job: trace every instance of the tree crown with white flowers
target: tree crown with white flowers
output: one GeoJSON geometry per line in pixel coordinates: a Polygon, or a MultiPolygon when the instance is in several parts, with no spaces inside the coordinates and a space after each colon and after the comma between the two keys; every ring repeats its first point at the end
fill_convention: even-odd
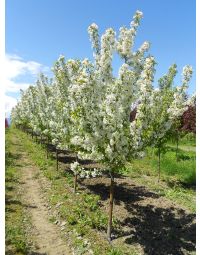
{"type": "Polygon", "coordinates": [[[143,13],[137,10],[128,28],[124,27],[120,28],[118,37],[112,28],[107,29],[100,39],[97,25],[93,23],[88,27],[88,31],[93,49],[94,63],[86,59],[81,61],[71,59],[66,62],[62,55],[53,67],[54,77],[53,81],[49,81],[45,76],[41,75],[35,87],[30,87],[23,95],[20,101],[13,111],[12,115],[13,121],[31,126],[35,131],[47,135],[58,148],[71,148],[77,151],[79,157],[93,159],[104,162],[109,168],[117,169],[134,156],[140,156],[147,145],[151,144],[156,137],[160,138],[164,136],[174,119],[178,117],[184,112],[186,105],[185,95],[192,72],[191,67],[187,66],[183,68],[183,79],[182,86],[172,89],[171,85],[176,73],[176,65],[171,66],[168,73],[159,80],[160,89],[156,90],[153,86],[156,62],[153,56],[147,54],[150,46],[149,42],[144,42],[139,49],[133,51],[134,42],[143,13]],[[114,77],[112,71],[112,59],[116,52],[124,61],[119,70],[118,76],[114,77]],[[135,119],[130,123],[130,111],[137,106],[135,119]]]}

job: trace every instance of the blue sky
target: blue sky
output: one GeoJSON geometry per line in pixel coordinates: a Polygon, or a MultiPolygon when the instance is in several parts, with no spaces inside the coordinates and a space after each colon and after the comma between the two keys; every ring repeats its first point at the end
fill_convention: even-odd
{"type": "MultiPolygon", "coordinates": [[[[94,22],[99,26],[100,35],[104,32],[106,28],[113,27],[118,33],[120,26],[124,25],[128,26],[135,11],[138,10],[142,11],[144,15],[137,36],[134,49],[137,49],[145,40],[150,41],[151,45],[150,53],[154,56],[157,62],[155,81],[161,76],[166,73],[169,66],[175,62],[178,66],[178,74],[176,80],[176,85],[180,85],[181,75],[181,71],[184,65],[189,64],[193,66],[194,73],[189,90],[190,95],[195,91],[196,81],[195,77],[196,37],[196,19],[195,0],[168,0],[164,1],[156,0],[122,0],[124,1],[104,0],[78,0],[22,0],[18,1],[10,0],[6,0],[6,34],[7,78],[8,83],[6,92],[8,104],[8,109],[17,102],[15,98],[19,97],[19,89],[24,88],[36,80],[37,72],[43,71],[50,75],[50,69],[57,58],[62,54],[67,58],[92,58],[91,46],[87,32],[87,27],[94,22]]],[[[120,59],[116,58],[113,60],[114,73],[117,73],[120,63],[120,59]]]]}

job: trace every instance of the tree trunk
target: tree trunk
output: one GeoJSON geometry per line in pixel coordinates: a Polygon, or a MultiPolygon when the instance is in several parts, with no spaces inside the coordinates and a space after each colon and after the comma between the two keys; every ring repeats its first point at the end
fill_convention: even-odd
{"type": "Polygon", "coordinates": [[[75,174],[74,179],[74,193],[76,193],[77,187],[77,174],[75,174]]]}
{"type": "Polygon", "coordinates": [[[56,157],[57,167],[56,168],[58,172],[58,150],[56,148],[56,157]]]}
{"type": "Polygon", "coordinates": [[[160,160],[161,162],[160,157],[161,153],[160,150],[160,146],[158,149],[158,183],[160,180],[160,160]]]}
{"type": "Polygon", "coordinates": [[[154,156],[154,148],[152,148],[151,155],[152,159],[154,156]]]}
{"type": "MultiPolygon", "coordinates": [[[[77,188],[77,184],[78,174],[76,173],[74,177],[74,193],[76,193],[77,188]]],[[[78,155],[76,155],[76,161],[79,162],[78,157],[78,155]]]]}
{"type": "Polygon", "coordinates": [[[179,145],[179,135],[177,130],[177,134],[176,145],[176,161],[178,161],[178,151],[179,147],[178,149],[179,145]]]}
{"type": "Polygon", "coordinates": [[[107,236],[109,242],[111,242],[111,238],[112,224],[113,207],[114,193],[114,177],[112,172],[110,175],[111,176],[110,189],[110,194],[109,209],[109,217],[108,221],[107,236]]]}
{"type": "Polygon", "coordinates": [[[47,138],[46,151],[46,156],[47,160],[49,156],[48,150],[49,140],[49,138],[47,138]]]}

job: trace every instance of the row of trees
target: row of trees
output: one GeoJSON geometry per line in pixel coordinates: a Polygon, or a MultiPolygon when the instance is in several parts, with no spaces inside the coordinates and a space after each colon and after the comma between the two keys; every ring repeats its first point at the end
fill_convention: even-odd
{"type": "Polygon", "coordinates": [[[144,42],[139,49],[133,51],[136,34],[142,17],[142,12],[136,11],[129,28],[125,27],[120,28],[118,36],[112,28],[107,29],[100,39],[97,24],[89,25],[88,31],[93,48],[94,62],[87,59],[79,60],[70,59],[65,61],[64,56],[59,57],[53,68],[54,78],[50,79],[42,73],[34,85],[22,92],[21,98],[17,105],[12,111],[12,122],[16,125],[20,125],[30,128],[35,132],[46,136],[50,142],[60,149],[71,150],[77,153],[77,161],[72,164],[71,168],[75,174],[75,179],[84,170],[79,167],[78,158],[91,159],[102,163],[110,174],[110,209],[107,236],[111,241],[111,235],[114,189],[114,180],[115,174],[130,158],[143,156],[146,146],[159,146],[165,141],[165,136],[177,119],[186,110],[189,103],[186,93],[192,74],[192,69],[189,65],[183,68],[181,85],[176,87],[172,84],[178,69],[174,63],[168,71],[158,82],[158,88],[155,89],[153,85],[156,61],[149,53],[150,43],[144,42]],[[112,71],[112,64],[113,56],[117,53],[124,62],[119,69],[118,76],[114,77],[112,71]],[[134,120],[130,122],[130,113],[135,110],[134,120]]]}

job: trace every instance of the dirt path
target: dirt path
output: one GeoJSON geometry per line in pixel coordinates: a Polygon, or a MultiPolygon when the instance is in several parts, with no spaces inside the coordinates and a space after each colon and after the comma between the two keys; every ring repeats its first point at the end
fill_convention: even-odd
{"type": "Polygon", "coordinates": [[[22,183],[23,183],[21,188],[23,189],[22,200],[26,203],[31,219],[33,227],[32,232],[32,240],[37,248],[32,254],[49,255],[68,255],[72,254],[68,245],[61,239],[60,234],[60,229],[54,224],[49,222],[48,210],[41,192],[41,187],[38,179],[35,177],[40,170],[30,162],[30,160],[26,154],[21,152],[21,156],[20,161],[21,163],[23,160],[23,165],[21,170],[22,172],[22,183]]]}

